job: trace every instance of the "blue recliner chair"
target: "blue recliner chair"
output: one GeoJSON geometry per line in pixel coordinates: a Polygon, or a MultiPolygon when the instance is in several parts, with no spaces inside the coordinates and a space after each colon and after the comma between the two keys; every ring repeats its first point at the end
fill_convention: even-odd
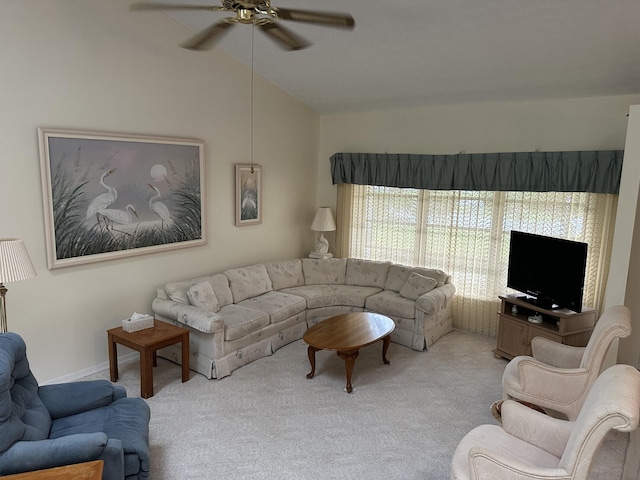
{"type": "Polygon", "coordinates": [[[39,386],[30,369],[26,354],[26,346],[22,338],[14,333],[1,333],[0,338],[0,476],[10,474],[96,460],[104,460],[103,480],[149,479],[150,462],[149,453],[149,432],[150,408],[142,398],[127,398],[125,389],[106,380],[87,381],[39,386]]]}

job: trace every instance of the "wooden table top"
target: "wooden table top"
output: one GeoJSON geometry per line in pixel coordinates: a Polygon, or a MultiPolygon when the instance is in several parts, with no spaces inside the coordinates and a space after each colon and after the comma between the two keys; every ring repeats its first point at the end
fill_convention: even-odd
{"type": "Polygon", "coordinates": [[[88,462],[81,463],[41,470],[11,475],[2,476],[3,479],[20,480],[99,480],[102,478],[103,466],[103,460],[97,460],[88,462]]]}
{"type": "Polygon", "coordinates": [[[373,343],[390,334],[396,328],[393,320],[383,315],[370,312],[355,312],[339,315],[326,319],[309,328],[304,334],[303,339],[307,344],[315,348],[339,351],[346,351],[360,348],[373,343]]]}
{"type": "Polygon", "coordinates": [[[125,332],[122,327],[117,327],[107,330],[107,332],[117,338],[122,339],[142,347],[152,346],[165,340],[181,336],[189,331],[183,328],[155,319],[154,320],[154,327],[141,330],[134,332],[125,332]]]}

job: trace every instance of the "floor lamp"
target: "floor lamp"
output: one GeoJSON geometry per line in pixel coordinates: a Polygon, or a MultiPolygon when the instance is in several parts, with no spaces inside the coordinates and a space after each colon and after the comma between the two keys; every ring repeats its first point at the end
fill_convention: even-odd
{"type": "Polygon", "coordinates": [[[0,238],[0,332],[3,333],[7,332],[6,297],[7,289],[4,285],[5,282],[13,282],[28,279],[36,276],[36,272],[34,268],[23,240],[12,238],[0,238]]]}

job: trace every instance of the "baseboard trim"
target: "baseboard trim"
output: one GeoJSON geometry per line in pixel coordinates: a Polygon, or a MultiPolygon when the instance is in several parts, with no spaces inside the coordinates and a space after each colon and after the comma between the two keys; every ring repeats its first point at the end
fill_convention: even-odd
{"type": "MultiPolygon", "coordinates": [[[[107,361],[94,366],[56,378],[41,383],[41,385],[74,382],[82,379],[86,377],[109,369],[109,362],[107,361]]],[[[139,359],[139,354],[136,352],[132,352],[127,354],[118,356],[118,365],[123,365],[139,359]]]]}

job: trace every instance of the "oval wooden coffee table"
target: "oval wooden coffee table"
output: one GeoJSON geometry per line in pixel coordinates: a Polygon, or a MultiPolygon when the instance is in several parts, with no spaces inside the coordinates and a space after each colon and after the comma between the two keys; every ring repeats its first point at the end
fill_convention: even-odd
{"type": "Polygon", "coordinates": [[[308,345],[308,355],[312,371],[306,377],[310,379],[314,377],[315,371],[315,352],[321,350],[335,350],[338,356],[345,361],[346,373],[346,391],[351,394],[353,390],[351,379],[355,360],[359,354],[359,349],[383,339],[382,357],[385,365],[390,363],[386,356],[390,341],[390,335],[395,327],[394,321],[384,315],[368,312],[355,312],[339,315],[326,319],[309,328],[304,334],[303,339],[308,345]]]}

